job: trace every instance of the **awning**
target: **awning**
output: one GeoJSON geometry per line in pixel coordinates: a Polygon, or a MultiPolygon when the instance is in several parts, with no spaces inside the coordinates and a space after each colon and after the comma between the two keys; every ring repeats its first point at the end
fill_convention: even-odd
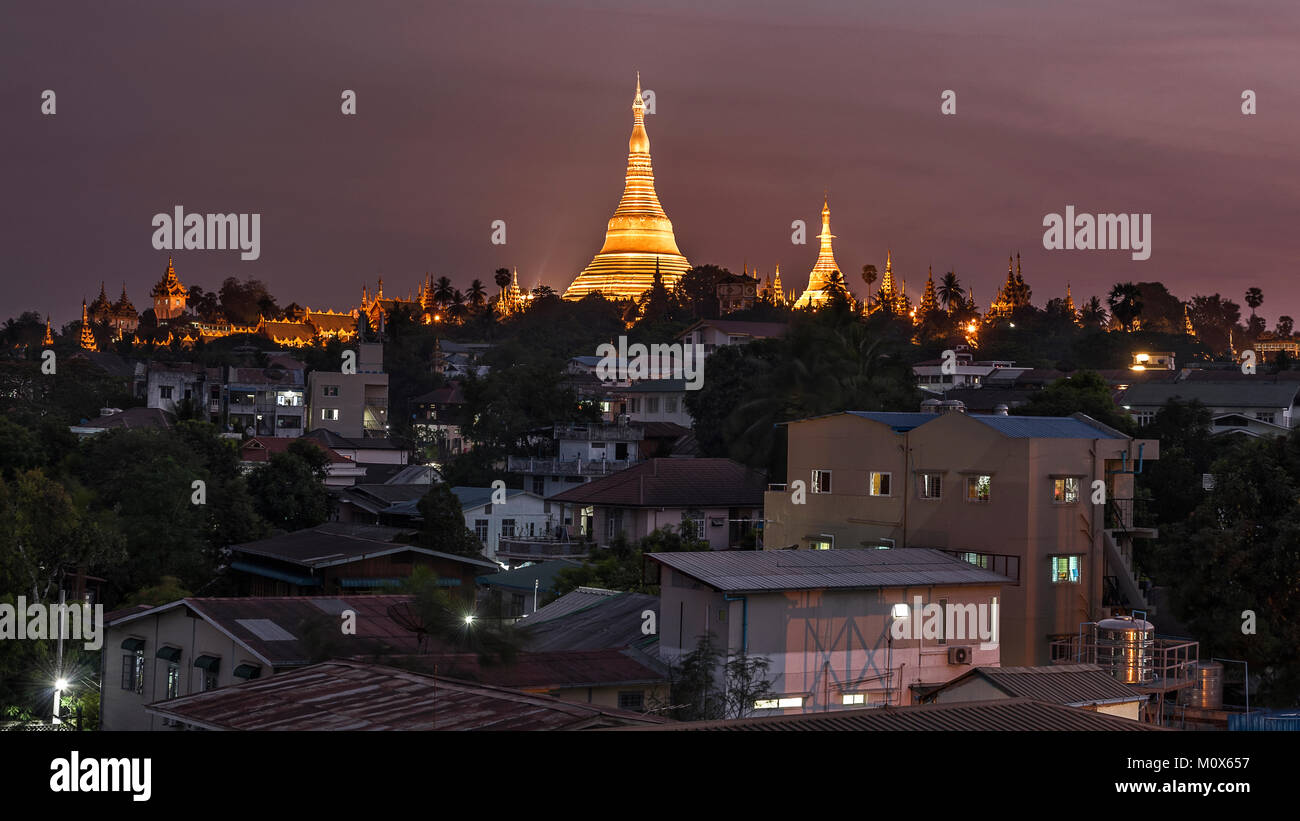
{"type": "Polygon", "coordinates": [[[319,586],[321,583],[320,579],[308,576],[301,576],[283,572],[242,561],[232,561],[230,565],[231,569],[254,574],[304,587],[309,586],[319,586]]]}
{"type": "Polygon", "coordinates": [[[145,646],[145,642],[143,639],[135,638],[126,638],[121,645],[122,649],[132,652],[139,652],[143,650],[145,646]]]}
{"type": "Polygon", "coordinates": [[[169,662],[177,662],[181,659],[182,652],[180,648],[164,646],[157,651],[156,656],[169,662]]]}
{"type": "Polygon", "coordinates": [[[194,666],[214,674],[218,672],[220,661],[219,657],[208,655],[199,655],[194,662],[194,666]]]}
{"type": "Polygon", "coordinates": [[[233,669],[233,675],[236,677],[250,680],[259,678],[260,672],[260,665],[242,664],[233,669]]]}

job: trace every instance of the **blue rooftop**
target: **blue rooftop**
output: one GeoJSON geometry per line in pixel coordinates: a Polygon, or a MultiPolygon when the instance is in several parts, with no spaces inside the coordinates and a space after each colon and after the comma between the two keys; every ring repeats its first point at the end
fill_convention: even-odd
{"type": "MultiPolygon", "coordinates": [[[[1013,438],[1054,438],[1117,439],[1128,438],[1121,434],[1107,432],[1103,427],[1096,427],[1076,417],[1011,416],[967,414],[968,418],[989,426],[1005,436],[1013,438]]],[[[928,422],[941,418],[940,414],[891,412],[872,412],[848,411],[849,414],[888,425],[897,433],[907,432],[928,422]]]]}

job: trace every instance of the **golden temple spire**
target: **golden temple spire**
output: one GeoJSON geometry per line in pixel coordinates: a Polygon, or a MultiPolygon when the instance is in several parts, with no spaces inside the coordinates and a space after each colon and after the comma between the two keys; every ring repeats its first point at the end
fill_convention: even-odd
{"type": "Polygon", "coordinates": [[[633,126],[630,138],[623,196],[607,226],[605,243],[589,265],[577,276],[564,293],[564,299],[580,299],[593,292],[600,292],[608,298],[636,298],[653,285],[653,273],[656,262],[661,260],[663,285],[672,291],[680,277],[692,267],[677,247],[672,225],[660,203],[655,189],[649,139],[645,126],[645,109],[638,72],[636,93],[633,104],[633,126]]]}
{"type": "Polygon", "coordinates": [[[83,306],[81,324],[80,345],[82,349],[90,351],[98,351],[97,346],[93,332],[89,321],[87,303],[83,298],[83,306]]]}
{"type": "Polygon", "coordinates": [[[824,205],[822,211],[822,230],[819,236],[820,245],[817,259],[810,274],[807,288],[797,301],[795,307],[819,307],[829,299],[826,290],[831,281],[832,274],[840,270],[833,253],[833,240],[835,236],[830,231],[830,214],[828,199],[824,197],[824,205]]]}
{"type": "Polygon", "coordinates": [[[50,316],[47,312],[47,317],[45,325],[45,333],[41,344],[48,347],[54,344],[50,321],[50,316]]]}
{"type": "Polygon", "coordinates": [[[1195,337],[1196,333],[1190,317],[1188,303],[1184,303],[1184,333],[1189,336],[1195,337]]]}

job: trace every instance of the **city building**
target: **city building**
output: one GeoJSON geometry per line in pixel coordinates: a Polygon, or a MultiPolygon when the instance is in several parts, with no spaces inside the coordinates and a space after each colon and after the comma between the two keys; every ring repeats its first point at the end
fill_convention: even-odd
{"type": "Polygon", "coordinates": [[[383,368],[383,344],[374,342],[363,342],[356,345],[355,372],[312,371],[308,379],[309,412],[308,431],[326,429],[344,437],[353,438],[386,437],[389,428],[388,405],[388,391],[389,379],[383,368]]]}
{"type": "Polygon", "coordinates": [[[1146,382],[1133,384],[1118,394],[1117,403],[1132,416],[1140,426],[1151,423],[1169,401],[1197,402],[1209,409],[1215,420],[1215,431],[1252,427],[1250,422],[1259,422],[1285,430],[1292,428],[1300,417],[1297,407],[1300,391],[1300,381],[1274,380],[1261,376],[1257,378],[1231,378],[1221,382],[1190,380],[1173,383],[1161,382],[1146,382]]]}
{"type": "Polygon", "coordinates": [[[747,344],[756,340],[784,337],[788,329],[788,324],[779,322],[761,322],[720,319],[704,319],[697,322],[678,335],[677,341],[687,345],[702,345],[703,354],[706,358],[719,348],[730,345],[747,344]]]}
{"type": "Polygon", "coordinates": [[[577,276],[564,293],[564,299],[580,299],[590,293],[599,292],[607,299],[637,298],[652,287],[657,271],[666,289],[671,290],[691,266],[676,244],[672,225],[660,203],[655,189],[649,139],[645,125],[645,107],[638,74],[636,95],[633,104],[633,122],[623,196],[608,225],[604,245],[589,265],[577,276]]]}
{"type": "Polygon", "coordinates": [[[1121,607],[1145,608],[1149,606],[1132,570],[1132,539],[1157,535],[1144,524],[1145,509],[1134,499],[1134,476],[1159,455],[1158,441],[1133,439],[1081,414],[1065,417],[976,416],[943,405],[922,413],[846,412],[788,422],[788,482],[773,486],[765,496],[763,547],[809,549],[876,547],[941,549],[1009,578],[1002,610],[1002,660],[1011,665],[1048,664],[1051,642],[1121,607]]]}
{"type": "Polygon", "coordinates": [[[661,660],[676,661],[695,650],[701,637],[709,634],[724,659],[738,654],[766,659],[770,694],[752,705],[759,714],[808,713],[867,706],[899,706],[914,703],[913,690],[949,681],[973,664],[999,665],[999,601],[1007,578],[936,550],[753,551],[654,553],[648,557],[659,565],[660,604],[659,643],[661,660]]]}
{"type": "Polygon", "coordinates": [[[541,497],[548,497],[577,485],[621,471],[642,461],[641,447],[645,434],[643,428],[633,426],[625,420],[621,422],[555,425],[551,430],[551,439],[547,449],[552,455],[539,457],[527,456],[506,456],[506,472],[521,477],[524,488],[541,497]]]}
{"type": "Polygon", "coordinates": [[[753,532],[761,520],[765,481],[763,474],[734,461],[721,458],[654,458],[619,472],[570,489],[548,498],[552,505],[562,504],[561,521],[573,521],[579,533],[606,547],[621,534],[632,542],[667,526],[696,540],[706,541],[714,551],[752,546],[753,532]]]}
{"type": "Polygon", "coordinates": [[[100,686],[101,730],[158,730],[170,725],[165,718],[145,709],[150,705],[273,675],[312,663],[313,646],[323,648],[327,639],[333,654],[416,653],[420,648],[419,634],[396,618],[409,596],[345,595],[329,597],[257,598],[188,598],[155,607],[136,607],[106,615],[100,686]],[[354,613],[358,629],[351,635],[340,629],[345,610],[354,613]]]}

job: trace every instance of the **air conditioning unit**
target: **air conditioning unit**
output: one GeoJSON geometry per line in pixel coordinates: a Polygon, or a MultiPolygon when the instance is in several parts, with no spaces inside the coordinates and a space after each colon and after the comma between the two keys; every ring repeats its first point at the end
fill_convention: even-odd
{"type": "Polygon", "coordinates": [[[948,664],[956,664],[969,665],[973,663],[973,649],[969,646],[955,646],[948,648],[948,664]]]}

